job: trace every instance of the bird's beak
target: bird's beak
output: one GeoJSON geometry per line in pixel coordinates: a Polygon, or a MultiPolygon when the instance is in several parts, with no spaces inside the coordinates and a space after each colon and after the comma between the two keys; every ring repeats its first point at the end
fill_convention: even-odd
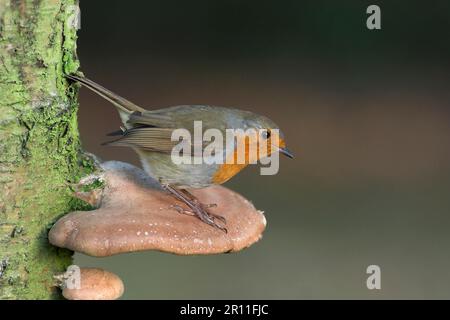
{"type": "Polygon", "coordinates": [[[280,153],[281,153],[288,157],[292,159],[294,158],[294,155],[286,148],[279,148],[280,153]]]}

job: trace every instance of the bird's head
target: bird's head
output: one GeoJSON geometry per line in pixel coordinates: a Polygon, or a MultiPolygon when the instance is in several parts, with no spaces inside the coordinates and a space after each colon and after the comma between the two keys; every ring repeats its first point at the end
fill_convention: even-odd
{"type": "Polygon", "coordinates": [[[241,141],[245,141],[245,151],[246,163],[251,163],[263,158],[267,157],[276,152],[280,152],[290,158],[294,158],[292,154],[287,148],[285,138],[283,133],[275,123],[270,119],[264,116],[248,113],[248,115],[244,121],[245,135],[241,141]]]}
{"type": "Polygon", "coordinates": [[[270,119],[264,116],[260,115],[255,115],[252,119],[247,120],[249,127],[254,128],[258,135],[257,144],[259,158],[262,158],[268,156],[275,152],[279,152],[288,157],[293,159],[293,154],[289,151],[286,145],[285,137],[283,133],[280,129],[278,125],[270,119]]]}

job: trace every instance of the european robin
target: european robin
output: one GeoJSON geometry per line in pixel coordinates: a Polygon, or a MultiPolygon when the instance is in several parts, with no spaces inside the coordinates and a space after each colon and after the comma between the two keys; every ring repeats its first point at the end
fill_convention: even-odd
{"type": "MultiPolygon", "coordinates": [[[[247,111],[231,108],[203,105],[182,105],[153,110],[147,110],[138,106],[85,77],[74,75],[69,75],[65,77],[80,83],[110,102],[117,108],[124,126],[120,131],[110,134],[121,136],[116,140],[105,143],[112,146],[125,146],[133,148],[139,156],[144,169],[149,175],[158,181],[164,189],[188,206],[190,210],[185,210],[178,206],[173,207],[179,211],[195,215],[202,221],[223,231],[227,231],[223,225],[227,223],[223,217],[210,213],[207,209],[215,205],[206,205],[201,203],[190,193],[186,189],[207,187],[214,184],[221,184],[227,181],[251,163],[274,152],[279,152],[291,158],[293,157],[286,147],[284,136],[275,123],[266,117],[247,111]],[[228,129],[240,129],[244,130],[253,129],[257,132],[263,132],[266,143],[263,151],[259,144],[255,146],[258,150],[255,160],[251,158],[248,151],[255,140],[244,136],[245,145],[245,158],[243,162],[227,161],[220,163],[175,163],[172,158],[172,149],[180,142],[172,140],[172,133],[175,129],[184,128],[193,134],[195,121],[201,121],[204,130],[217,129],[224,133],[228,129]]],[[[224,155],[236,158],[237,145],[231,153],[225,150],[224,155]]],[[[206,146],[202,145],[201,150],[206,146]]]]}

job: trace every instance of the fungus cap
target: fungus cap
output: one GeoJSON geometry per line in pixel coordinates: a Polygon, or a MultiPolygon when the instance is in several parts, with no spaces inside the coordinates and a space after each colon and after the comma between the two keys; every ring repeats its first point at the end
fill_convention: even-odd
{"type": "Polygon", "coordinates": [[[174,204],[183,207],[183,204],[159,188],[158,183],[148,176],[143,170],[126,163],[111,161],[102,164],[103,172],[100,177],[105,183],[103,192],[93,191],[95,196],[83,194],[83,199],[90,199],[92,204],[100,204],[96,210],[72,212],[62,217],[50,230],[49,239],[53,245],[93,256],[108,256],[121,253],[148,250],[155,250],[183,255],[194,254],[212,254],[239,251],[251,245],[260,239],[267,223],[262,212],[257,210],[250,202],[238,194],[222,186],[212,186],[204,189],[190,190],[203,204],[215,203],[217,207],[208,209],[211,213],[223,216],[226,220],[227,233],[201,222],[198,218],[179,212],[173,208],[174,204]]]}

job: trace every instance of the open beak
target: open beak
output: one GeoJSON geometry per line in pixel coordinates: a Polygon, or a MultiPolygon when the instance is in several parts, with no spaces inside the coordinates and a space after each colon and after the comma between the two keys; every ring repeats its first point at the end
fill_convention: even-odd
{"type": "Polygon", "coordinates": [[[292,159],[293,157],[294,159],[294,155],[286,148],[279,148],[280,153],[281,153],[288,157],[292,159]]]}

